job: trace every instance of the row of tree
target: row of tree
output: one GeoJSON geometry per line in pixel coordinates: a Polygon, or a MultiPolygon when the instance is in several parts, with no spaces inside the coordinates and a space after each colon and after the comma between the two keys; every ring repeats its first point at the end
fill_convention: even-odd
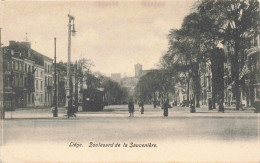
{"type": "MultiPolygon", "coordinates": [[[[94,65],[93,61],[90,60],[85,58],[78,60],[75,64],[71,64],[71,71],[75,76],[76,74],[77,80],[75,81],[78,81],[82,87],[79,89],[83,90],[83,85],[86,85],[88,89],[89,88],[104,88],[105,102],[105,104],[109,105],[114,104],[121,104],[126,103],[126,102],[128,98],[128,93],[127,89],[123,87],[118,83],[103,75],[98,72],[94,72],[93,73],[92,68],[94,65]]],[[[63,105],[66,100],[65,81],[60,81],[59,86],[59,100],[63,105]]],[[[65,76],[66,76],[67,67],[67,63],[65,62],[60,62],[58,63],[57,64],[57,69],[61,75],[62,73],[64,77],[65,76]]]]}
{"type": "Polygon", "coordinates": [[[156,107],[157,103],[157,99],[160,98],[162,102],[163,102],[168,99],[169,99],[169,93],[174,93],[174,85],[177,79],[172,77],[173,72],[168,69],[162,69],[160,70],[154,70],[141,77],[136,87],[135,88],[135,97],[138,101],[142,101],[146,103],[150,103],[152,102],[154,103],[154,107],[156,107]]]}
{"type": "Polygon", "coordinates": [[[226,59],[230,59],[231,63],[231,78],[233,82],[232,86],[232,90],[236,100],[236,108],[238,111],[240,104],[240,88],[242,80],[239,77],[240,71],[245,64],[246,56],[245,51],[249,46],[251,39],[259,33],[260,26],[259,22],[260,18],[259,9],[259,2],[256,0],[227,0],[223,1],[215,0],[201,0],[194,4],[193,12],[186,16],[183,21],[182,25],[180,29],[172,29],[168,35],[169,43],[169,48],[165,54],[161,57],[160,64],[161,70],[152,73],[142,77],[137,86],[137,94],[142,98],[150,98],[155,91],[168,92],[172,90],[172,85],[178,82],[186,83],[187,93],[189,95],[190,85],[190,81],[194,82],[192,88],[196,99],[191,99],[187,96],[188,103],[193,100],[197,107],[199,107],[201,88],[200,80],[201,64],[206,63],[210,65],[212,73],[212,96],[213,104],[221,100],[224,101],[224,83],[223,79],[224,73],[224,63],[226,59]],[[228,46],[234,51],[226,58],[224,53],[223,46],[228,46]],[[156,76],[156,74],[165,74],[164,76],[156,76]],[[162,80],[167,83],[168,84],[163,84],[162,80]]]}

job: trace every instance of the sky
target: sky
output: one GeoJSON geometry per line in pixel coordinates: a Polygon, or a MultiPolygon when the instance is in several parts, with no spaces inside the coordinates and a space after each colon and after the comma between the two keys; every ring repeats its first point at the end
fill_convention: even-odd
{"type": "Polygon", "coordinates": [[[76,36],[72,37],[72,45],[71,60],[74,62],[84,57],[92,60],[94,63],[93,71],[97,71],[105,75],[109,76],[113,73],[121,73],[121,76],[134,76],[134,65],[137,63],[143,64],[143,69],[152,69],[156,67],[162,54],[167,51],[168,45],[167,35],[170,29],[176,28],[180,28],[183,18],[190,13],[195,0],[176,0],[172,1],[101,1],[97,2],[93,1],[67,1],[63,2],[59,1],[34,1],[29,2],[21,1],[1,1],[1,15],[0,24],[2,28],[2,41],[5,47],[9,45],[9,40],[22,41],[26,41],[26,32],[27,34],[27,39],[31,44],[31,48],[51,58],[54,58],[54,36],[57,40],[57,61],[67,62],[68,58],[68,15],[69,13],[75,17],[76,36]]]}

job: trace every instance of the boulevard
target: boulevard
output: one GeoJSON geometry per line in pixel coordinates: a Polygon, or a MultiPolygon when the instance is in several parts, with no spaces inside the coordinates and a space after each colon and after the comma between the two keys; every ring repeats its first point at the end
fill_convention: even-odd
{"type": "Polygon", "coordinates": [[[188,107],[174,107],[169,110],[169,117],[162,117],[162,111],[159,107],[155,108],[146,105],[144,114],[141,115],[136,104],[134,117],[129,117],[128,111],[126,105],[106,106],[103,111],[97,112],[83,112],[79,111],[76,118],[68,118],[64,116],[65,112],[65,108],[58,108],[58,118],[53,118],[50,109],[37,109],[17,110],[12,113],[12,120],[11,117],[11,112],[6,112],[6,119],[3,125],[3,148],[2,146],[3,161],[9,162],[11,160],[16,162],[29,160],[33,162],[38,160],[50,162],[69,162],[104,161],[108,160],[117,161],[134,161],[138,160],[145,161],[167,161],[171,160],[180,161],[209,161],[213,159],[216,161],[237,161],[246,160],[255,161],[259,160],[259,115],[248,109],[243,111],[227,110],[223,113],[219,113],[215,110],[210,111],[205,108],[197,108],[195,113],[191,114],[188,107]],[[103,144],[103,146],[92,146],[94,145],[103,144]],[[232,156],[235,151],[236,157],[232,156]],[[152,144],[154,147],[147,147],[152,144]],[[62,157],[60,154],[62,150],[62,157]]]}

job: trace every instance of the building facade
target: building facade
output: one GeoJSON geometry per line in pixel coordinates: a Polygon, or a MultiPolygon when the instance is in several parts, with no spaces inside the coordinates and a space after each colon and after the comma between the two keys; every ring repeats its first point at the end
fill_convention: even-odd
{"type": "Polygon", "coordinates": [[[53,101],[53,72],[52,68],[53,60],[50,58],[46,56],[44,56],[44,91],[45,89],[44,98],[44,105],[47,106],[51,106],[53,101]]]}
{"type": "Polygon", "coordinates": [[[4,72],[5,70],[4,79],[5,79],[4,84],[5,92],[4,96],[9,97],[5,100],[6,108],[25,107],[34,107],[47,105],[48,107],[51,103],[52,99],[52,91],[50,90],[48,103],[45,103],[45,94],[46,90],[44,86],[45,86],[45,76],[49,77],[49,85],[52,85],[52,68],[51,70],[52,63],[52,59],[45,56],[32,49],[30,42],[22,42],[10,41],[9,46],[3,47],[4,65],[4,72]],[[44,63],[48,63],[49,67],[49,73],[48,71],[45,73],[44,63]]]}

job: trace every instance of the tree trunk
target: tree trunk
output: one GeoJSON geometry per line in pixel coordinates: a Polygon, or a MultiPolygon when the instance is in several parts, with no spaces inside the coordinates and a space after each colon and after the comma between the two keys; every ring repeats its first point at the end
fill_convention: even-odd
{"type": "Polygon", "coordinates": [[[154,99],[154,108],[156,108],[157,104],[156,96],[155,92],[153,93],[154,99]]]}
{"type": "Polygon", "coordinates": [[[240,106],[240,96],[239,81],[239,65],[238,61],[239,49],[239,45],[236,41],[235,43],[234,52],[233,60],[232,58],[232,63],[234,67],[233,68],[233,75],[232,75],[234,83],[234,95],[236,99],[236,110],[239,110],[240,106]]]}
{"type": "Polygon", "coordinates": [[[224,64],[225,58],[224,51],[221,49],[214,49],[211,53],[211,63],[212,81],[212,98],[213,106],[214,110],[216,108],[215,103],[221,99],[222,99],[223,103],[224,101],[224,64]]]}
{"type": "Polygon", "coordinates": [[[194,87],[194,91],[195,97],[196,107],[200,107],[200,102],[199,104],[200,100],[200,95],[201,87],[200,83],[199,68],[199,64],[198,61],[195,65],[194,76],[193,75],[194,87]]]}
{"type": "Polygon", "coordinates": [[[187,79],[187,100],[186,107],[189,107],[190,100],[189,99],[189,93],[190,81],[191,80],[187,79]]]}

